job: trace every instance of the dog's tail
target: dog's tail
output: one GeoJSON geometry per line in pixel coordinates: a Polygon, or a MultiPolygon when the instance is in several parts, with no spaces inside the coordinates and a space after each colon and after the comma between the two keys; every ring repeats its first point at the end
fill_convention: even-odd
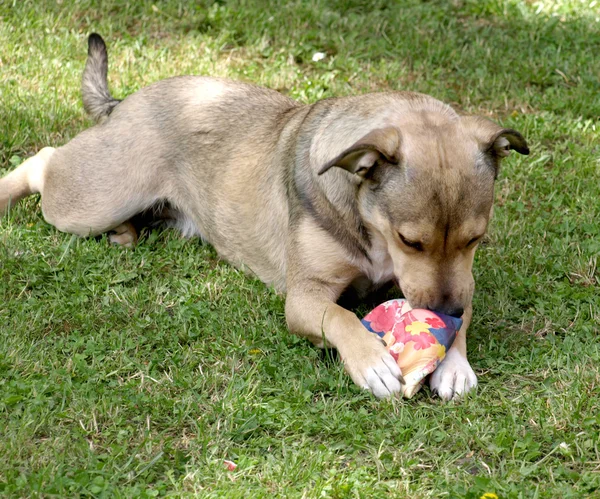
{"type": "Polygon", "coordinates": [[[89,115],[98,122],[102,121],[108,117],[113,110],[121,101],[112,97],[108,88],[107,74],[108,68],[108,56],[105,43],[101,36],[93,32],[88,39],[88,56],[82,78],[82,95],[84,108],[89,115]]]}

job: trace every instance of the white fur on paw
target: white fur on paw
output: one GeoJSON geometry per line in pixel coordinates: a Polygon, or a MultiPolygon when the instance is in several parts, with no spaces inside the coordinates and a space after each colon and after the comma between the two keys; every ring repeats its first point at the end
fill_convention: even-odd
{"type": "Polygon", "coordinates": [[[364,373],[364,377],[366,382],[365,388],[369,390],[378,398],[385,398],[401,391],[401,384],[399,380],[401,373],[400,369],[391,355],[386,352],[376,363],[366,369],[364,373]]]}
{"type": "Polygon", "coordinates": [[[348,344],[337,346],[346,369],[355,383],[362,388],[370,391],[378,398],[385,398],[400,392],[403,381],[401,370],[394,359],[377,336],[369,332],[364,338],[363,342],[356,344],[350,349],[348,344]]]}
{"type": "Polygon", "coordinates": [[[444,360],[437,368],[431,376],[430,381],[430,388],[444,400],[449,400],[457,398],[471,390],[477,386],[477,378],[467,359],[463,356],[455,349],[451,349],[444,360]]]}
{"type": "Polygon", "coordinates": [[[120,234],[108,234],[109,241],[113,244],[119,245],[128,248],[133,248],[135,244],[136,239],[130,232],[125,232],[120,234]]]}

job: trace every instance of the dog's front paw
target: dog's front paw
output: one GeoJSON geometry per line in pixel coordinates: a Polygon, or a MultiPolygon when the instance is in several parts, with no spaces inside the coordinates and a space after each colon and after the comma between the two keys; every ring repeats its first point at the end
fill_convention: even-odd
{"type": "Polygon", "coordinates": [[[443,400],[450,400],[461,396],[477,386],[477,378],[467,359],[455,349],[451,349],[446,357],[430,377],[430,386],[433,392],[437,393],[443,400]]]}
{"type": "Polygon", "coordinates": [[[364,342],[357,343],[351,347],[339,348],[342,359],[346,370],[357,385],[372,392],[378,398],[385,398],[400,392],[402,383],[404,383],[400,369],[394,359],[375,334],[370,333],[365,338],[364,342]]]}

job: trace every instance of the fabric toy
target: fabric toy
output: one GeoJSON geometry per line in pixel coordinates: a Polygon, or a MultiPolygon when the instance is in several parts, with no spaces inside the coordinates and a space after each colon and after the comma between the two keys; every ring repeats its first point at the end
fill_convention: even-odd
{"type": "Polygon", "coordinates": [[[402,386],[403,397],[410,398],[422,387],[426,377],[434,371],[444,358],[462,324],[462,319],[445,315],[424,309],[412,309],[406,299],[395,299],[386,302],[376,307],[362,319],[363,325],[370,331],[381,337],[385,343],[387,348],[398,364],[402,372],[405,382],[402,386]]]}

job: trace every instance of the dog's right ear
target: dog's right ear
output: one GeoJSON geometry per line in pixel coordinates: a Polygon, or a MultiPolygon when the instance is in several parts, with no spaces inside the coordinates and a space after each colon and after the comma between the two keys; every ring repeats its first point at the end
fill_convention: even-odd
{"type": "Polygon", "coordinates": [[[480,151],[488,157],[494,171],[494,178],[498,177],[501,160],[509,155],[512,150],[527,156],[530,152],[528,145],[524,137],[516,130],[502,127],[486,118],[475,116],[465,116],[461,118],[461,123],[468,133],[474,136],[479,144],[480,151]]]}
{"type": "Polygon", "coordinates": [[[525,138],[517,131],[513,129],[504,128],[493,122],[485,118],[476,116],[467,116],[461,118],[462,124],[476,136],[484,153],[490,153],[501,159],[509,155],[512,149],[523,155],[528,155],[530,151],[525,138]]]}
{"type": "Polygon", "coordinates": [[[368,175],[373,166],[383,159],[386,163],[398,164],[400,160],[400,150],[401,135],[399,130],[394,127],[388,127],[386,128],[376,129],[370,132],[335,158],[327,163],[319,170],[318,174],[321,175],[333,167],[338,167],[364,178],[368,175]]]}

